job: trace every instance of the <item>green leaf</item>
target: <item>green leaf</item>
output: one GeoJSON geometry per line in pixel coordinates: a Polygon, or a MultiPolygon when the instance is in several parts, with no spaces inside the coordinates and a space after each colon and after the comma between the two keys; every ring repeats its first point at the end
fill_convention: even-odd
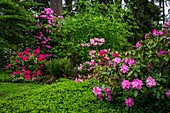
{"type": "Polygon", "coordinates": [[[134,92],[134,96],[137,97],[138,93],[138,91],[136,89],[134,92]]]}
{"type": "Polygon", "coordinates": [[[160,99],[161,94],[159,93],[161,92],[157,91],[157,99],[160,99]]]}
{"type": "Polygon", "coordinates": [[[129,77],[134,71],[135,70],[133,70],[129,72],[127,76],[129,77]]]}

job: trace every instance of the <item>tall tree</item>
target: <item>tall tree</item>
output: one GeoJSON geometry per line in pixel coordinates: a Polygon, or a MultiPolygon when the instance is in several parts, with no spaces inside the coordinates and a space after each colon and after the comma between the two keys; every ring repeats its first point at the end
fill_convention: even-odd
{"type": "Polygon", "coordinates": [[[62,14],[62,0],[50,0],[50,5],[52,9],[54,12],[54,14],[55,12],[57,16],[61,16],[62,14]]]}

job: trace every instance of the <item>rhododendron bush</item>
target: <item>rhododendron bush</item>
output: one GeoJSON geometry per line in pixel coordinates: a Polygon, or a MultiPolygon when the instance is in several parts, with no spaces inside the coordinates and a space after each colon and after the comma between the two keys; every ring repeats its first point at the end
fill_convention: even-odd
{"type": "Polygon", "coordinates": [[[27,48],[23,51],[25,52],[20,52],[20,51],[16,53],[12,56],[10,58],[10,64],[9,64],[5,67],[10,70],[12,70],[12,75],[9,75],[16,80],[23,79],[30,80],[34,80],[35,78],[36,77],[42,75],[42,71],[45,65],[44,65],[48,60],[48,58],[52,55],[50,54],[42,54],[40,48],[39,48],[32,50],[29,48],[27,48]]]}
{"type": "MultiPolygon", "coordinates": [[[[145,40],[142,40],[136,43],[136,46],[129,49],[129,50],[122,53],[115,51],[112,52],[111,49],[97,50],[91,50],[89,53],[91,60],[79,65],[78,69],[82,79],[86,78],[93,77],[99,80],[102,86],[95,86],[93,89],[93,93],[100,99],[108,101],[112,103],[118,103],[121,105],[129,107],[133,107],[134,105],[138,105],[143,106],[140,104],[147,102],[153,102],[152,104],[156,106],[160,106],[162,101],[165,103],[170,101],[169,98],[170,98],[169,94],[170,90],[170,61],[169,63],[170,55],[170,27],[170,23],[164,23],[162,31],[157,31],[155,28],[152,32],[145,34],[145,40]]],[[[83,46],[98,46],[94,41],[96,39],[91,39],[89,44],[83,44],[83,46]]],[[[103,44],[98,44],[99,46],[103,44]]],[[[157,109],[161,109],[160,107],[157,109]]]]}

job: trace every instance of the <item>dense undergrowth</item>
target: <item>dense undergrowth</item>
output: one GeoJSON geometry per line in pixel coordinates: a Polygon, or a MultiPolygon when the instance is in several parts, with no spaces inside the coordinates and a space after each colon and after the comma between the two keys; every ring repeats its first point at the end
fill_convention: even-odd
{"type": "Polygon", "coordinates": [[[59,79],[57,83],[50,85],[45,86],[41,88],[22,93],[14,96],[8,97],[5,101],[1,101],[0,104],[1,112],[16,112],[14,113],[21,112],[28,112],[32,113],[39,112],[48,112],[65,113],[69,112],[74,113],[108,113],[112,112],[114,113],[133,112],[131,113],[136,112],[143,113],[143,112],[147,113],[147,112],[151,113],[158,112],[153,110],[155,109],[151,107],[153,106],[146,106],[145,108],[139,107],[138,108],[134,107],[130,109],[126,108],[115,103],[110,103],[112,104],[102,101],[98,101],[94,95],[93,96],[92,87],[97,84],[99,84],[91,80],[84,82],[76,83],[70,80],[66,79],[59,79]]]}

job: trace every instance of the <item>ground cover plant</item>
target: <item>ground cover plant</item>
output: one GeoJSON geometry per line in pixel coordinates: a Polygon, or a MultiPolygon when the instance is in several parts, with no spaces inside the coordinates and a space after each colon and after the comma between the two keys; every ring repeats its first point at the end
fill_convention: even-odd
{"type": "MultiPolygon", "coordinates": [[[[126,112],[126,110],[120,106],[118,105],[112,104],[102,101],[98,101],[94,95],[93,94],[92,90],[93,86],[98,84],[97,82],[91,81],[81,82],[77,83],[71,80],[65,79],[60,79],[57,83],[50,85],[45,86],[38,89],[16,95],[17,96],[12,96],[3,101],[0,102],[1,113],[2,112],[32,112],[30,113],[39,112],[57,112],[55,113],[62,112],[66,112],[77,113],[82,112],[89,113],[108,113],[112,112],[117,113],[126,112]]],[[[153,108],[149,106],[147,109],[139,108],[132,108],[132,112],[137,112],[141,113],[148,109],[153,110],[153,108]]]]}

